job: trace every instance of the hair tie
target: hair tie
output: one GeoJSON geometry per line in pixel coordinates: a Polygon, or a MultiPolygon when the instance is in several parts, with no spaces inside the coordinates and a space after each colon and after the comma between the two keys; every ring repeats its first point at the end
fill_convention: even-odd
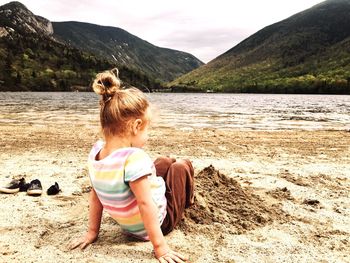
{"type": "Polygon", "coordinates": [[[104,99],[104,103],[105,103],[109,102],[112,98],[112,96],[107,96],[107,99],[104,99]]]}
{"type": "Polygon", "coordinates": [[[117,68],[113,68],[110,72],[116,76],[118,79],[119,75],[119,70],[117,68]]]}
{"type": "Polygon", "coordinates": [[[103,97],[100,101],[100,106],[104,108],[104,106],[113,98],[110,96],[103,96],[103,97]],[[107,99],[104,98],[107,97],[107,99]]]}

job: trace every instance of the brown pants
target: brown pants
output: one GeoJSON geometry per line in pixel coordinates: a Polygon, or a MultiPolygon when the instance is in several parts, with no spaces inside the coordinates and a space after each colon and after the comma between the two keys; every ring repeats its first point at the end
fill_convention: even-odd
{"type": "Polygon", "coordinates": [[[166,185],[166,193],[165,193],[167,201],[167,214],[163,222],[161,227],[163,234],[167,234],[172,231],[177,224],[181,221],[185,208],[186,208],[192,205],[194,201],[194,170],[192,165],[190,161],[186,159],[177,161],[173,158],[165,157],[159,157],[154,162],[156,170],[157,176],[161,176],[164,180],[166,185]]]}

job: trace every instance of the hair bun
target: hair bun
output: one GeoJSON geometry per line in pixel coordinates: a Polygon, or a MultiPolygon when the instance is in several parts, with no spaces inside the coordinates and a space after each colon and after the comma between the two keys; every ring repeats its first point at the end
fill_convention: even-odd
{"type": "Polygon", "coordinates": [[[119,78],[118,77],[119,72],[117,68],[114,68],[114,69],[100,73],[97,74],[95,79],[92,85],[94,92],[100,95],[105,96],[112,97],[120,88],[121,82],[119,78]]]}

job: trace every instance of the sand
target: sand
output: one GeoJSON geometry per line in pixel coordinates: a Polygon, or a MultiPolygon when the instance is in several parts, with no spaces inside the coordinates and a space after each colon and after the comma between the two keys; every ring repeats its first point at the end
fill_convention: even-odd
{"type": "MultiPolygon", "coordinates": [[[[195,168],[196,190],[196,204],[186,212],[184,220],[166,239],[171,247],[188,256],[191,262],[350,262],[350,133],[346,131],[251,131],[208,129],[182,130],[166,127],[155,127],[151,132],[146,150],[154,158],[160,155],[192,159],[195,168]]],[[[1,126],[0,155],[1,176],[0,183],[5,184],[13,178],[25,177],[27,181],[39,178],[45,190],[57,181],[63,191],[57,196],[44,195],[32,198],[25,193],[9,194],[0,194],[0,262],[155,262],[150,242],[139,242],[124,236],[117,225],[108,215],[104,214],[99,239],[84,251],[77,250],[69,251],[67,247],[70,240],[83,234],[87,227],[89,182],[86,164],[87,155],[91,146],[98,137],[96,126],[73,125],[58,126],[1,126]]]]}

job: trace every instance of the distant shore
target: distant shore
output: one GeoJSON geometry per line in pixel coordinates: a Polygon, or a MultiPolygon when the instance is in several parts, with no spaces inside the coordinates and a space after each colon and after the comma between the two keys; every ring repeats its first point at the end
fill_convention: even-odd
{"type": "MultiPolygon", "coordinates": [[[[317,92],[313,93],[305,92],[290,92],[288,93],[275,91],[273,90],[270,92],[262,91],[264,92],[244,91],[231,92],[229,91],[216,91],[209,89],[205,90],[195,89],[179,89],[166,88],[162,89],[153,89],[143,90],[143,92],[160,93],[190,93],[205,94],[209,93],[228,94],[284,94],[289,95],[287,94],[296,95],[350,95],[350,91],[348,92],[341,93],[333,92],[317,92]]],[[[0,92],[94,92],[88,88],[80,87],[78,88],[73,88],[69,91],[63,91],[43,90],[39,91],[21,90],[1,90],[0,88],[0,92]]]]}

